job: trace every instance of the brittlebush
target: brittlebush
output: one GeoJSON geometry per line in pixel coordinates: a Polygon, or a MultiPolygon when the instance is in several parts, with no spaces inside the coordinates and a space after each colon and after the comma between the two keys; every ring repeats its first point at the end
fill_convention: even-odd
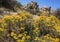
{"type": "Polygon", "coordinates": [[[54,16],[52,16],[52,15],[48,17],[44,15],[43,14],[39,16],[35,19],[33,19],[33,16],[35,16],[27,12],[20,11],[18,14],[19,15],[5,15],[1,18],[3,19],[0,19],[0,41],[3,42],[60,42],[60,20],[54,16]]]}

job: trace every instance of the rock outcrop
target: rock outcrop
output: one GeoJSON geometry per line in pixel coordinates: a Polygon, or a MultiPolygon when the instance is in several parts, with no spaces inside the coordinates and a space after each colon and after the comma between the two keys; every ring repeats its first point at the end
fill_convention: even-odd
{"type": "Polygon", "coordinates": [[[51,13],[51,7],[42,6],[44,7],[41,8],[41,12],[42,12],[47,16],[49,16],[51,13]]]}
{"type": "Polygon", "coordinates": [[[39,8],[37,2],[30,1],[32,2],[29,3],[25,6],[22,8],[30,12],[30,13],[37,14],[35,13],[39,12],[39,8]]]}

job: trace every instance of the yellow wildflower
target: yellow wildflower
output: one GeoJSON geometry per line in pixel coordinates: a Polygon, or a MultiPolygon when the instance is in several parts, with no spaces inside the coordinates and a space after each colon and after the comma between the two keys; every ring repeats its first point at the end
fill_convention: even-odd
{"type": "Polygon", "coordinates": [[[14,36],[14,32],[11,32],[11,36],[14,36]]]}
{"type": "Polygon", "coordinates": [[[60,32],[60,26],[56,25],[52,27],[58,32],[60,32]]]}
{"type": "Polygon", "coordinates": [[[17,36],[13,36],[14,39],[18,39],[18,37],[17,36]]]}
{"type": "Polygon", "coordinates": [[[4,31],[4,28],[0,28],[0,31],[4,31]]]}
{"type": "Polygon", "coordinates": [[[22,27],[19,29],[24,30],[25,30],[25,27],[22,27]]]}
{"type": "Polygon", "coordinates": [[[26,36],[27,39],[31,38],[29,37],[31,36],[26,36]]]}
{"type": "Polygon", "coordinates": [[[42,40],[42,42],[47,42],[44,40],[42,40]]]}
{"type": "Polygon", "coordinates": [[[59,42],[59,39],[57,38],[56,37],[55,42],[59,42]]]}
{"type": "Polygon", "coordinates": [[[25,37],[23,35],[22,40],[25,40],[25,37]]]}
{"type": "Polygon", "coordinates": [[[17,42],[26,42],[24,40],[18,39],[17,38],[17,42]]]}
{"type": "Polygon", "coordinates": [[[40,38],[39,37],[35,37],[34,41],[35,40],[39,40],[40,38]]]}
{"type": "Polygon", "coordinates": [[[19,34],[18,37],[22,37],[22,34],[19,34]]]}

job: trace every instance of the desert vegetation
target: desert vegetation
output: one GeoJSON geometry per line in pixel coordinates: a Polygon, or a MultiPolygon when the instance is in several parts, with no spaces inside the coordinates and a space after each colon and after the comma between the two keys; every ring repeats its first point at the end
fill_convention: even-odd
{"type": "Polygon", "coordinates": [[[48,17],[44,15],[44,13],[41,14],[41,15],[34,19],[32,14],[29,14],[31,13],[21,11],[21,12],[17,14],[19,15],[10,15],[12,16],[8,15],[4,15],[2,18],[1,20],[0,18],[0,41],[3,42],[60,42],[60,21],[59,23],[60,20],[54,16],[52,15],[51,15],[48,17]]]}
{"type": "Polygon", "coordinates": [[[25,6],[24,6],[20,3],[15,0],[0,0],[0,42],[60,42],[60,8],[59,8],[55,10],[54,9],[54,13],[51,8],[52,7],[42,7],[40,10],[37,3],[32,1],[32,2],[28,4],[25,6]]]}

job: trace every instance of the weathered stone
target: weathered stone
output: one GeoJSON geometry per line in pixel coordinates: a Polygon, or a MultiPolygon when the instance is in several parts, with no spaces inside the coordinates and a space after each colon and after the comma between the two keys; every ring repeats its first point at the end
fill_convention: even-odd
{"type": "Polygon", "coordinates": [[[31,13],[36,14],[39,10],[39,8],[37,2],[33,2],[33,1],[29,3],[25,6],[23,8],[31,13]]]}
{"type": "Polygon", "coordinates": [[[51,13],[51,7],[42,6],[44,7],[41,8],[41,12],[45,13],[46,16],[49,16],[51,13]]]}

